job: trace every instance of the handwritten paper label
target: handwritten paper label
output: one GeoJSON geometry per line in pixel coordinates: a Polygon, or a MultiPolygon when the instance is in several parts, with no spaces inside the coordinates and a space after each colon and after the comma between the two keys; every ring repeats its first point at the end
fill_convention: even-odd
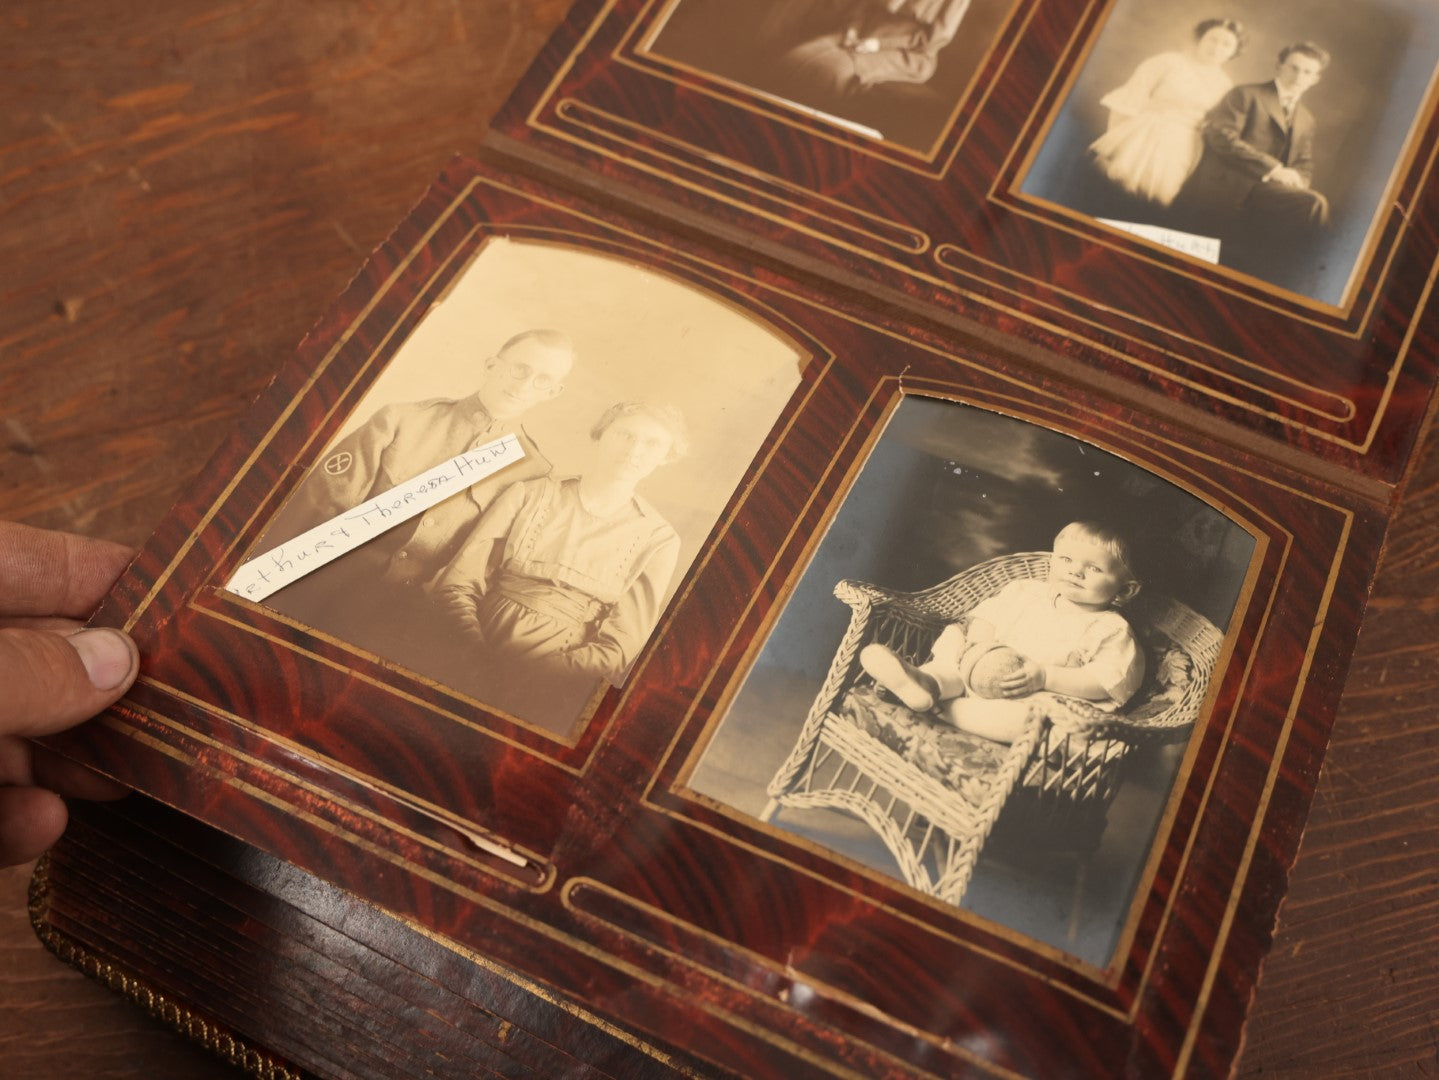
{"type": "Polygon", "coordinates": [[[370,540],[420,514],[440,502],[524,458],[524,450],[515,436],[508,435],[460,454],[344,512],[240,566],[224,588],[248,600],[261,601],[287,585],[370,540]]]}
{"type": "Polygon", "coordinates": [[[1102,223],[1203,260],[1212,264],[1218,264],[1221,244],[1219,239],[1158,226],[1100,218],[1102,223]]]}

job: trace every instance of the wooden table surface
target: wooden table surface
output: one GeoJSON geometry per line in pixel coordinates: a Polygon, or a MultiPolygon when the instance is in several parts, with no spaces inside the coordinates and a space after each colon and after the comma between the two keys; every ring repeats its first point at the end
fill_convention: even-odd
{"type": "MultiPolygon", "coordinates": [[[[566,0],[163,0],[145,5],[9,0],[0,13],[0,517],[140,543],[239,413],[453,153],[478,147],[491,115],[568,6],[566,0]]],[[[1439,1071],[1439,608],[1439,560],[1431,550],[1439,520],[1439,439],[1420,451],[1381,571],[1271,957],[1256,997],[1239,1074],[1246,1077],[1429,1076],[1439,1071]]],[[[29,867],[0,871],[0,1073],[13,1080],[89,1077],[195,1078],[229,1074],[228,1069],[46,953],[31,934],[23,908],[29,867]]]]}

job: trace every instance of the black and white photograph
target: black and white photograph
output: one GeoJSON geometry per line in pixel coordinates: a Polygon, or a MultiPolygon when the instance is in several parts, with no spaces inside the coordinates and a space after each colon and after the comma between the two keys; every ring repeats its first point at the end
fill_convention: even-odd
{"type": "Polygon", "coordinates": [[[1156,474],[1069,435],[961,403],[909,394],[893,411],[741,683],[688,768],[686,788],[828,853],[833,853],[1102,968],[1120,939],[1257,551],[1251,533],[1204,501],[1156,474]]]}
{"type": "Polygon", "coordinates": [[[1426,0],[1239,0],[1214,5],[1184,0],[1117,0],[1019,187],[1024,194],[1091,216],[1113,227],[1326,304],[1342,305],[1416,124],[1428,108],[1439,51],[1439,8],[1426,0]]]}
{"type": "Polygon", "coordinates": [[[556,244],[492,238],[402,346],[301,480],[251,554],[271,551],[325,522],[370,521],[391,507],[378,497],[452,458],[504,439],[524,453],[474,484],[449,487],[438,502],[265,598],[264,605],[328,637],[357,647],[554,735],[570,735],[595,695],[622,683],[750,462],[799,382],[803,359],[793,343],[714,294],[633,263],[556,244]]]}
{"type": "Polygon", "coordinates": [[[929,153],[944,134],[1015,0],[673,0],[644,51],[750,89],[802,113],[827,120],[853,133],[929,153]]]}

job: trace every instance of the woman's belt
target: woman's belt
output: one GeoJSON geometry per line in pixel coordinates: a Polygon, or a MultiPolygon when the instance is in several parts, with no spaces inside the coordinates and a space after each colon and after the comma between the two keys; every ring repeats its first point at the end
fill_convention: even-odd
{"type": "Polygon", "coordinates": [[[607,605],[589,594],[556,582],[501,572],[491,590],[499,596],[543,615],[578,626],[587,625],[598,621],[607,612],[607,605]]]}

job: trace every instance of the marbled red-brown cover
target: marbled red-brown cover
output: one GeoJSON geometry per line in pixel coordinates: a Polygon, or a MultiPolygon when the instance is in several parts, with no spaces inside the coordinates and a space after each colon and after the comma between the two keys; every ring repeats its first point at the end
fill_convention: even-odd
{"type": "Polygon", "coordinates": [[[1109,7],[1084,0],[1017,0],[942,141],[928,158],[853,135],[644,50],[645,41],[671,7],[660,0],[582,0],[550,42],[494,124],[506,150],[531,163],[559,163],[569,177],[611,195],[705,220],[716,235],[820,274],[1053,371],[1085,370],[1153,411],[1182,403],[1196,425],[1225,420],[1238,440],[1258,436],[1387,484],[1399,480],[1432,390],[1436,339],[1431,287],[1439,251],[1439,189],[1431,171],[1439,136],[1426,103],[1394,180],[1393,199],[1378,208],[1369,256],[1363,259],[1343,304],[1323,306],[1256,280],[1218,272],[1161,248],[1128,240],[1083,217],[1055,211],[1017,194],[1025,161],[1109,7]]]}
{"type": "Polygon", "coordinates": [[[572,196],[471,162],[457,161],[326,315],[151,541],[97,618],[132,629],[145,659],[140,684],[99,729],[55,744],[136,787],[633,1030],[647,1031],[737,1075],[1117,1075],[1224,1074],[1229,1067],[1298,839],[1384,530],[1386,508],[1090,392],[894,321],[572,196]],[[935,395],[1002,410],[1107,448],[1160,473],[1250,523],[1267,545],[1231,631],[1232,653],[1192,743],[1194,754],[1130,948],[1100,973],[806,848],[685,792],[678,773],[765,629],[887,407],[901,394],[935,395]],[[798,390],[681,587],[623,691],[611,690],[573,746],[473,707],[444,689],[306,633],[218,589],[344,415],[341,393],[360,394],[425,309],[486,237],[540,235],[657,266],[788,326],[824,363],[807,364],[798,390]],[[528,871],[483,855],[416,804],[439,806],[528,856],[528,871]]]}

